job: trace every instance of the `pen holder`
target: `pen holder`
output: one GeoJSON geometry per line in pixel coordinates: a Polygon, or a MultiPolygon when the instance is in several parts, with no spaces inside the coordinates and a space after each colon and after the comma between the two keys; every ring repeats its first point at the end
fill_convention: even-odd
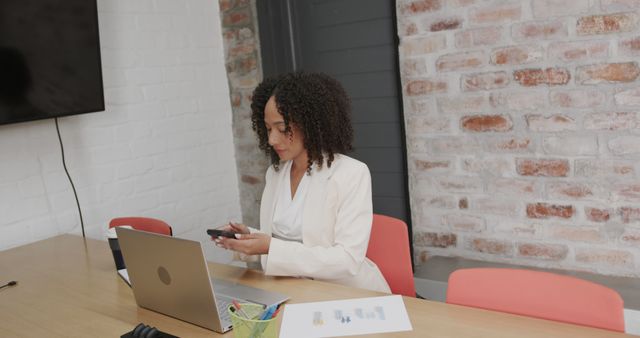
{"type": "Polygon", "coordinates": [[[245,318],[241,313],[230,311],[231,305],[228,310],[232,321],[234,337],[237,338],[276,338],[278,337],[276,317],[266,320],[252,319],[260,316],[263,313],[264,309],[261,305],[246,303],[241,304],[242,311],[249,317],[245,318]]]}

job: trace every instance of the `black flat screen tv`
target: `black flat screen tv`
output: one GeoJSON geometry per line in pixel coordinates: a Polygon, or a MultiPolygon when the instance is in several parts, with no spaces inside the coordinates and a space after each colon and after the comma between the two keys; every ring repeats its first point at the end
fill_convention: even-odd
{"type": "Polygon", "coordinates": [[[0,0],[0,125],[104,110],[104,99],[101,66],[97,8],[96,0],[0,0]]]}

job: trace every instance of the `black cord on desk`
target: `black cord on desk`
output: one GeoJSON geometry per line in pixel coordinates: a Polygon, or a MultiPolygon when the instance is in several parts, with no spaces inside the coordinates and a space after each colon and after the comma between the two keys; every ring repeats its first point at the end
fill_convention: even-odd
{"type": "Polygon", "coordinates": [[[12,286],[17,285],[17,281],[11,281],[7,283],[1,286],[0,285],[0,289],[4,289],[3,288],[12,286]]]}

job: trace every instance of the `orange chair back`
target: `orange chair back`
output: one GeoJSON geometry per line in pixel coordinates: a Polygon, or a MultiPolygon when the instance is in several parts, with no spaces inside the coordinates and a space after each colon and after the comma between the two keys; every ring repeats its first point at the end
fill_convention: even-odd
{"type": "Polygon", "coordinates": [[[152,218],[144,217],[123,217],[112,219],[109,224],[109,228],[125,225],[130,225],[134,229],[149,232],[172,236],[172,228],[164,221],[152,218]]]}
{"type": "Polygon", "coordinates": [[[416,296],[411,260],[407,225],[401,220],[387,216],[374,214],[372,228],[366,256],[378,266],[390,287],[393,294],[399,294],[412,297],[416,296]]]}
{"type": "Polygon", "coordinates": [[[539,271],[515,269],[478,268],[476,269],[462,269],[454,271],[449,278],[446,300],[447,303],[474,307],[563,322],[624,332],[623,300],[616,291],[595,283],[577,278],[539,271]]]}

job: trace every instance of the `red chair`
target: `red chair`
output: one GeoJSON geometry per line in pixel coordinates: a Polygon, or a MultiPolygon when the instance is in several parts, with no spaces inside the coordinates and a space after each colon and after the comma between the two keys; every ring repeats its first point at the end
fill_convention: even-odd
{"type": "Polygon", "coordinates": [[[390,287],[393,294],[399,294],[412,297],[416,297],[416,293],[412,268],[407,225],[401,220],[387,216],[374,214],[372,228],[366,256],[374,262],[378,266],[390,287]]]}
{"type": "Polygon", "coordinates": [[[109,224],[109,228],[125,225],[130,225],[134,229],[143,231],[156,233],[165,235],[172,236],[172,228],[164,221],[152,218],[142,217],[123,217],[112,219],[109,224]]]}
{"type": "Polygon", "coordinates": [[[455,270],[449,278],[446,300],[447,303],[474,307],[563,322],[624,332],[623,300],[616,291],[595,283],[577,278],[539,271],[515,269],[476,268],[455,270]]]}

